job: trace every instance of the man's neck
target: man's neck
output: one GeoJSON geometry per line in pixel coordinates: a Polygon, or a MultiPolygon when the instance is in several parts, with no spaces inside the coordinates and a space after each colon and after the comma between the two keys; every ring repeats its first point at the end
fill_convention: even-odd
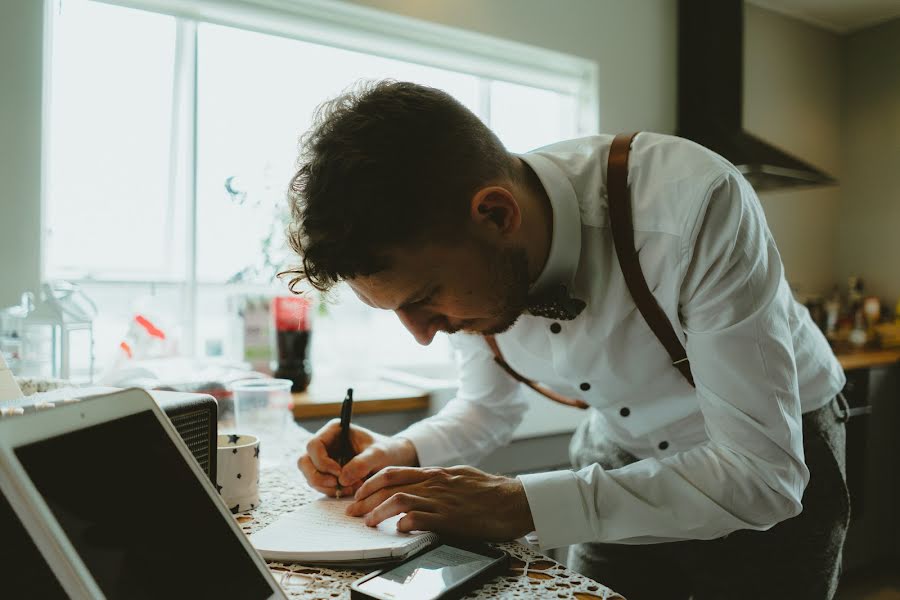
{"type": "Polygon", "coordinates": [[[528,259],[529,283],[534,283],[542,272],[547,262],[553,233],[553,212],[550,199],[539,178],[527,163],[516,157],[517,179],[517,195],[522,211],[523,226],[522,227],[523,241],[528,259]]]}

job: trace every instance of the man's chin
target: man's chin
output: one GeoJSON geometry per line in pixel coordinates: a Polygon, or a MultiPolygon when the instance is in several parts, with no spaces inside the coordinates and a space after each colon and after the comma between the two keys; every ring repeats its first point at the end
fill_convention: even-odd
{"type": "Polygon", "coordinates": [[[519,314],[515,316],[498,321],[491,322],[483,324],[478,324],[474,323],[463,328],[463,332],[476,335],[496,335],[501,334],[509,330],[517,322],[519,314]]]}

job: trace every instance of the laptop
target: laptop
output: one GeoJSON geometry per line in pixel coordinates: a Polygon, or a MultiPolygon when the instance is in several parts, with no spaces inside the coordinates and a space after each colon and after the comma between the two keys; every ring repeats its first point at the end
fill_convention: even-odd
{"type": "Polygon", "coordinates": [[[18,597],[134,599],[224,597],[252,600],[285,599],[264,561],[248,541],[154,399],[144,390],[130,389],[90,398],[48,410],[0,420],[0,539],[0,562],[4,576],[0,578],[0,597],[18,597]]]}

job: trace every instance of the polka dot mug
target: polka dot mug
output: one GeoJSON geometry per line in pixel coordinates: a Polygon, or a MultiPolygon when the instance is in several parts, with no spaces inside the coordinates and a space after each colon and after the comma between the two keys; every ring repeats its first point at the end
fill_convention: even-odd
{"type": "Polygon", "coordinates": [[[217,435],[217,465],[216,488],[229,509],[234,514],[251,510],[259,505],[259,462],[260,442],[256,436],[236,434],[217,435]]]}

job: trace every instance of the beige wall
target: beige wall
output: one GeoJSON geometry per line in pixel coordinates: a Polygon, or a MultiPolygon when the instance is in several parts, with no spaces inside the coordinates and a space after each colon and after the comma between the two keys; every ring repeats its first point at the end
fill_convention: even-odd
{"type": "Polygon", "coordinates": [[[39,282],[40,260],[39,225],[40,219],[41,86],[43,2],[39,0],[3,0],[0,4],[0,308],[17,303],[21,292],[36,289],[39,282]]]}
{"type": "MultiPolygon", "coordinates": [[[[745,8],[744,107],[744,125],[748,131],[810,163],[841,180],[840,131],[841,105],[841,38],[836,34],[746,3],[745,8]]],[[[789,282],[800,293],[827,291],[834,281],[837,250],[835,241],[841,185],[789,191],[778,191],[761,194],[761,201],[782,256],[789,282]]]]}
{"type": "Polygon", "coordinates": [[[676,61],[676,2],[669,0],[647,0],[633,1],[611,0],[435,0],[420,1],[399,0],[354,0],[355,3],[562,52],[593,60],[599,64],[600,129],[604,131],[649,130],[671,134],[675,129],[676,61]]]}
{"type": "Polygon", "coordinates": [[[842,279],[854,273],[863,277],[867,290],[886,300],[891,308],[900,297],[900,18],[847,36],[844,49],[845,89],[843,112],[843,192],[840,204],[838,235],[839,249],[837,272],[842,279]]]}

